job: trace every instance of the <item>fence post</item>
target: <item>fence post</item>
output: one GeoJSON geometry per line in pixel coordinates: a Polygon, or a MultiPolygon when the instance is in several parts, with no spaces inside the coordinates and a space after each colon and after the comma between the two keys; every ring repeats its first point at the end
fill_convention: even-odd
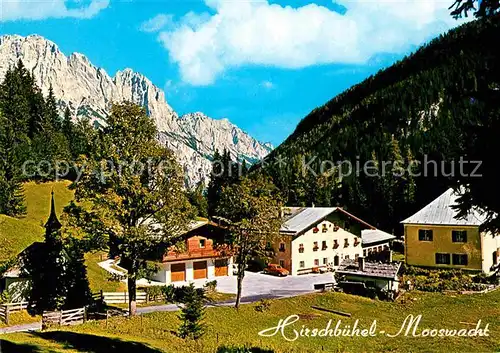
{"type": "Polygon", "coordinates": [[[104,302],[104,298],[103,291],[101,288],[100,293],[100,300],[103,304],[104,302]]]}
{"type": "Polygon", "coordinates": [[[5,307],[5,320],[7,325],[9,325],[9,321],[10,307],[7,305],[3,306],[5,307]]]}
{"type": "Polygon", "coordinates": [[[83,320],[84,324],[87,320],[87,307],[85,306],[84,309],[83,320]]]}
{"type": "Polygon", "coordinates": [[[59,311],[59,326],[62,326],[62,320],[63,314],[62,316],[62,311],[59,311]]]}
{"type": "Polygon", "coordinates": [[[128,302],[127,299],[127,291],[124,291],[124,303],[126,304],[128,302]]]}

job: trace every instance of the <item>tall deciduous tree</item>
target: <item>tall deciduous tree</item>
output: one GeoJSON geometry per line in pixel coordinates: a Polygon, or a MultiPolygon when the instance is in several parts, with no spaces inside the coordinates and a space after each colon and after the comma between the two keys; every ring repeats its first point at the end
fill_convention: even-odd
{"type": "Polygon", "coordinates": [[[255,257],[269,257],[267,243],[273,243],[279,236],[279,230],[281,226],[281,209],[282,205],[278,190],[269,178],[259,174],[247,176],[239,182],[223,187],[217,211],[218,216],[227,223],[228,239],[236,251],[237,277],[237,288],[236,309],[240,304],[242,289],[242,284],[245,274],[245,269],[249,260],[255,257]]]}
{"type": "Polygon", "coordinates": [[[146,258],[151,252],[174,244],[187,227],[193,212],[183,190],[183,174],[171,151],[160,145],[156,139],[156,129],[154,123],[146,114],[144,109],[132,103],[125,102],[113,106],[105,128],[100,135],[95,159],[84,160],[85,171],[81,181],[77,182],[75,196],[77,202],[92,205],[92,211],[87,211],[74,203],[66,209],[72,220],[88,236],[97,238],[97,244],[108,242],[111,255],[120,257],[122,266],[128,270],[129,315],[136,315],[136,281],[147,268],[146,258]]]}

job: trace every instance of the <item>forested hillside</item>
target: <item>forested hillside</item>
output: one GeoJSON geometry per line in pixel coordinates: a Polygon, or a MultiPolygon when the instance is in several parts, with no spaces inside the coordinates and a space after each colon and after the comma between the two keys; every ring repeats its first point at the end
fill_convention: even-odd
{"type": "MultiPolygon", "coordinates": [[[[285,194],[289,205],[344,206],[369,222],[389,231],[395,230],[399,234],[399,222],[437,196],[457,179],[456,174],[460,172],[459,158],[475,155],[472,151],[477,145],[470,136],[470,131],[487,126],[489,117],[484,102],[474,94],[482,87],[497,92],[499,86],[500,47],[497,43],[500,35],[500,16],[495,16],[489,19],[474,21],[437,38],[411,55],[346,91],[312,112],[301,121],[292,135],[270,155],[266,170],[285,194]],[[381,172],[382,161],[399,161],[404,167],[404,173],[394,165],[386,166],[386,175],[375,177],[366,175],[362,169],[367,160],[374,160],[372,165],[381,172]],[[339,178],[339,169],[325,168],[338,161],[348,161],[361,166],[361,173],[339,178]],[[434,163],[427,164],[427,176],[417,175],[424,172],[424,160],[437,161],[437,169],[434,163]],[[320,168],[322,161],[325,167],[322,174],[320,168]],[[456,177],[450,177],[453,171],[456,177]]],[[[464,167],[464,174],[470,173],[474,167],[470,164],[464,167]]],[[[498,150],[498,146],[491,146],[490,154],[498,150]]],[[[346,173],[346,162],[342,171],[346,173]]]]}

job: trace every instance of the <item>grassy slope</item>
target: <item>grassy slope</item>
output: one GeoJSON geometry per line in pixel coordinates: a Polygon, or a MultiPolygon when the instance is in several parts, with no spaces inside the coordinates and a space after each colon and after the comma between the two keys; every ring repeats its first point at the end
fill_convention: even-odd
{"type": "MultiPolygon", "coordinates": [[[[9,259],[14,258],[25,248],[34,242],[43,240],[44,229],[43,226],[49,215],[50,209],[50,193],[54,189],[57,215],[61,215],[64,207],[74,198],[74,192],[68,189],[70,183],[66,181],[60,182],[37,183],[31,182],[24,184],[27,210],[27,214],[23,217],[18,219],[10,217],[0,214],[0,263],[9,259]]],[[[107,280],[109,276],[107,272],[96,264],[106,257],[104,253],[96,253],[92,254],[86,254],[86,263],[88,270],[88,276],[91,288],[94,292],[102,289],[105,291],[120,291],[125,289],[125,284],[117,282],[111,282],[107,280]]]]}
{"type": "Polygon", "coordinates": [[[44,231],[43,226],[50,212],[50,194],[53,188],[55,194],[57,214],[61,215],[63,209],[70,201],[73,197],[73,192],[68,189],[69,182],[53,182],[37,184],[33,182],[24,184],[27,210],[27,213],[25,217],[19,219],[10,217],[4,215],[0,215],[0,245],[0,262],[13,258],[25,248],[34,242],[42,240],[44,231]]]}
{"type": "Polygon", "coordinates": [[[253,305],[244,305],[237,311],[232,308],[220,307],[207,309],[206,318],[209,333],[197,343],[181,340],[173,334],[180,324],[176,313],[154,313],[132,319],[116,318],[110,320],[107,327],[105,322],[90,322],[84,325],[69,328],[65,331],[50,332],[38,334],[17,334],[5,335],[0,338],[21,346],[32,345],[44,351],[66,352],[71,349],[97,352],[103,346],[115,345],[115,350],[111,349],[107,352],[129,351],[156,352],[214,352],[218,345],[229,344],[265,347],[282,353],[302,353],[323,351],[332,352],[486,352],[498,351],[500,347],[500,290],[491,293],[468,296],[450,296],[439,294],[413,292],[407,295],[405,302],[394,303],[377,301],[339,293],[318,294],[273,301],[269,312],[261,313],[256,312],[253,305]],[[317,318],[297,322],[293,327],[299,330],[302,324],[312,328],[323,328],[328,320],[333,319],[333,326],[339,318],[343,324],[352,324],[357,318],[362,328],[369,326],[377,318],[377,329],[392,333],[397,332],[407,314],[424,315],[420,328],[470,328],[474,327],[460,322],[473,323],[480,319],[490,325],[490,337],[474,338],[421,338],[405,337],[389,338],[382,335],[368,338],[335,338],[300,338],[294,342],[287,342],[280,336],[264,338],[257,335],[259,331],[276,325],[278,320],[292,314],[320,314],[317,318]],[[352,318],[345,318],[311,309],[311,304],[352,313],[352,318]]]}

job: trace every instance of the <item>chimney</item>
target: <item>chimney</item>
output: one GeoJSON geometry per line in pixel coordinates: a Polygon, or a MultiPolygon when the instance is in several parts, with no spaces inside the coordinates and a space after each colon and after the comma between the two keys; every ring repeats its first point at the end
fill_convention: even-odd
{"type": "Polygon", "coordinates": [[[365,261],[364,257],[360,257],[362,256],[358,257],[358,262],[359,270],[362,272],[364,272],[365,268],[365,261]]]}

